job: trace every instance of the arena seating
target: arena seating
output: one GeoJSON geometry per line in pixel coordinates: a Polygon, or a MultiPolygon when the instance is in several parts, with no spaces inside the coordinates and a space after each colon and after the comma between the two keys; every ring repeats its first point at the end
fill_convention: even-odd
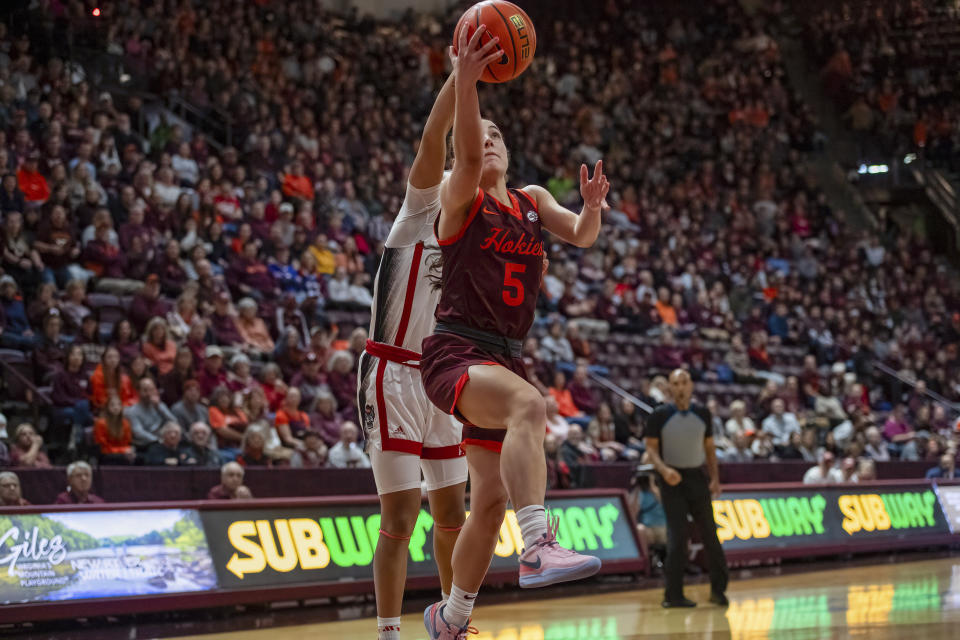
{"type": "MultiPolygon", "coordinates": [[[[399,206],[420,126],[446,73],[443,33],[450,33],[459,11],[391,22],[335,13],[313,3],[223,0],[197,4],[158,0],[149,7],[110,6],[95,20],[56,3],[12,14],[20,30],[0,22],[0,147],[3,271],[14,283],[0,284],[0,395],[10,457],[20,468],[39,465],[31,439],[16,440],[18,425],[34,424],[55,464],[86,458],[99,466],[100,490],[111,499],[131,499],[120,473],[140,473],[146,447],[119,436],[108,446],[93,421],[106,415],[91,395],[106,348],[117,347],[133,406],[141,379],[156,380],[169,408],[181,399],[183,382],[198,378],[211,408],[221,383],[232,392],[210,424],[263,429],[270,466],[289,467],[292,451],[275,437],[275,413],[289,384],[314,388],[302,406],[333,447],[343,421],[357,421],[352,373],[335,370],[341,353],[360,354],[369,324],[369,291],[388,229],[399,206]],[[80,344],[85,360],[77,372],[66,363],[70,344],[80,344]],[[221,350],[223,375],[205,369],[210,346],[221,350]],[[179,347],[190,350],[189,368],[169,373],[179,347]],[[302,382],[309,353],[321,363],[319,378],[302,382]],[[237,308],[254,299],[257,315],[240,326],[237,308]],[[230,364],[239,352],[248,355],[252,379],[230,364]],[[157,339],[150,345],[145,330],[155,317],[157,339]],[[334,406],[322,409],[316,397],[329,392],[334,406]]],[[[535,65],[515,83],[482,88],[482,107],[505,131],[514,182],[543,184],[565,205],[578,208],[577,167],[603,156],[614,187],[600,240],[587,251],[554,243],[526,359],[544,395],[584,389],[595,399],[565,417],[585,427],[585,443],[556,452],[558,462],[587,469],[572,484],[605,483],[597,466],[637,463],[642,455],[642,417],[623,408],[624,393],[652,406],[665,399],[658,378],[679,364],[692,368],[699,398],[715,412],[715,437],[733,482],[770,477],[733,468],[783,459],[784,479],[828,449],[839,457],[873,457],[868,432],[892,424],[915,436],[882,450],[927,469],[957,440],[955,403],[960,399],[960,288],[947,256],[935,255],[926,238],[889,221],[867,228],[834,206],[809,170],[823,138],[808,104],[791,88],[771,20],[727,0],[712,0],[696,12],[681,3],[604,3],[571,3],[567,15],[548,2],[529,3],[541,37],[535,65]],[[815,445],[753,446],[777,398],[815,438],[815,445]],[[556,372],[573,373],[581,363],[619,389],[569,377],[558,386],[556,372]],[[742,401],[755,429],[730,429],[735,402],[742,401]]],[[[933,82],[932,70],[952,60],[956,21],[932,2],[858,4],[852,21],[828,2],[809,5],[809,27],[822,33],[815,54],[825,63],[839,37],[858,61],[850,86],[863,87],[874,110],[886,103],[883,80],[933,82]],[[908,51],[918,24],[926,39],[921,73],[909,55],[881,73],[875,45],[888,37],[896,51],[908,51]]],[[[955,108],[942,85],[910,111],[876,125],[902,138],[911,117],[947,122],[955,108]]],[[[249,481],[270,495],[309,490],[296,469],[270,480],[251,467],[249,481]]],[[[159,485],[168,499],[193,498],[211,472],[193,469],[159,485]]],[[[953,130],[929,121],[930,145],[949,163],[953,130]]],[[[220,441],[221,461],[238,453],[241,443],[220,441]]],[[[894,103],[909,105],[915,82],[894,103]]],[[[110,379],[109,389],[123,393],[124,378],[110,379]]],[[[880,477],[899,477],[884,465],[880,477]]]]}

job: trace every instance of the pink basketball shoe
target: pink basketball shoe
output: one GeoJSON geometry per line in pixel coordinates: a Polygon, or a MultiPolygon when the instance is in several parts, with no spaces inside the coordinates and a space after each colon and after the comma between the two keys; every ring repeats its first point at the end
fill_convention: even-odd
{"type": "Polygon", "coordinates": [[[443,602],[437,602],[427,608],[424,613],[424,624],[430,640],[464,640],[467,634],[479,634],[478,630],[470,626],[459,628],[449,624],[442,618],[441,611],[443,606],[443,602]]]}
{"type": "Polygon", "coordinates": [[[556,535],[559,519],[549,519],[548,530],[531,548],[524,550],[519,559],[519,585],[523,588],[535,588],[585,578],[596,574],[602,565],[600,559],[593,556],[584,555],[560,546],[556,540],[556,535]]]}

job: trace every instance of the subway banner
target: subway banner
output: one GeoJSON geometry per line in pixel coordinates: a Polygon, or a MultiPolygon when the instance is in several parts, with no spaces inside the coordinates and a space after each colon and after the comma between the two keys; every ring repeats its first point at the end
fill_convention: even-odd
{"type": "MultiPolygon", "coordinates": [[[[201,511],[201,516],[221,589],[229,589],[310,583],[373,580],[372,562],[380,524],[379,505],[355,505],[201,511]]],[[[547,499],[547,508],[559,520],[558,539],[561,545],[598,556],[604,561],[631,561],[642,567],[632,525],[619,493],[606,496],[576,496],[547,499]]],[[[409,543],[408,577],[436,576],[432,543],[433,521],[427,509],[421,509],[409,543]]],[[[516,571],[522,540],[515,514],[510,510],[502,526],[490,571],[516,571]]]]}
{"type": "Polygon", "coordinates": [[[804,484],[786,491],[726,491],[712,503],[720,541],[726,551],[757,551],[843,545],[849,543],[853,546],[862,541],[889,541],[892,547],[912,536],[941,534],[950,536],[950,529],[934,487],[928,485],[906,485],[899,486],[880,486],[818,487],[804,484]]]}

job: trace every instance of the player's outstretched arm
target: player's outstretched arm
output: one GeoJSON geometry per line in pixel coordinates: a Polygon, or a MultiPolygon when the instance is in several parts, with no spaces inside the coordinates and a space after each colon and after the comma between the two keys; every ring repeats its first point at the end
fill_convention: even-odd
{"type": "Polygon", "coordinates": [[[468,42],[466,29],[461,30],[457,54],[450,53],[456,72],[453,136],[455,159],[451,174],[443,184],[441,192],[440,238],[450,238],[463,226],[470,206],[477,194],[483,165],[483,138],[477,84],[485,67],[500,57],[497,37],[480,46],[480,40],[486,25],[480,25],[468,42]]]}
{"type": "Polygon", "coordinates": [[[603,171],[602,159],[596,163],[593,178],[589,178],[587,166],[581,164],[580,179],[584,207],[579,215],[561,206],[546,188],[535,185],[527,186],[524,191],[534,197],[543,226],[549,231],[563,240],[578,247],[591,247],[599,235],[602,211],[609,208],[606,202],[606,198],[610,185],[603,171]]]}
{"type": "Polygon", "coordinates": [[[410,171],[408,181],[415,189],[429,189],[441,183],[446,161],[446,137],[453,125],[455,102],[455,69],[446,80],[436,98],[424,127],[418,151],[410,171]]]}

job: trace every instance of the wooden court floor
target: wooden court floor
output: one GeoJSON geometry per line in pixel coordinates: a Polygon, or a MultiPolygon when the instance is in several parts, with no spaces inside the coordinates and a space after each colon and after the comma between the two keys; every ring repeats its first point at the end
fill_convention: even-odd
{"type": "MultiPolygon", "coordinates": [[[[467,637],[472,640],[627,640],[639,638],[811,640],[841,638],[935,640],[960,637],[960,558],[945,558],[937,560],[879,565],[734,581],[728,593],[732,604],[727,611],[706,603],[690,610],[664,610],[660,608],[661,590],[629,591],[505,604],[483,607],[482,594],[472,623],[481,633],[467,637]]],[[[368,619],[197,636],[196,640],[376,639],[375,619],[368,619]]],[[[420,615],[404,615],[401,632],[404,640],[422,640],[426,637],[420,615]]],[[[708,593],[707,584],[688,587],[687,597],[705,603],[708,593]]]]}

